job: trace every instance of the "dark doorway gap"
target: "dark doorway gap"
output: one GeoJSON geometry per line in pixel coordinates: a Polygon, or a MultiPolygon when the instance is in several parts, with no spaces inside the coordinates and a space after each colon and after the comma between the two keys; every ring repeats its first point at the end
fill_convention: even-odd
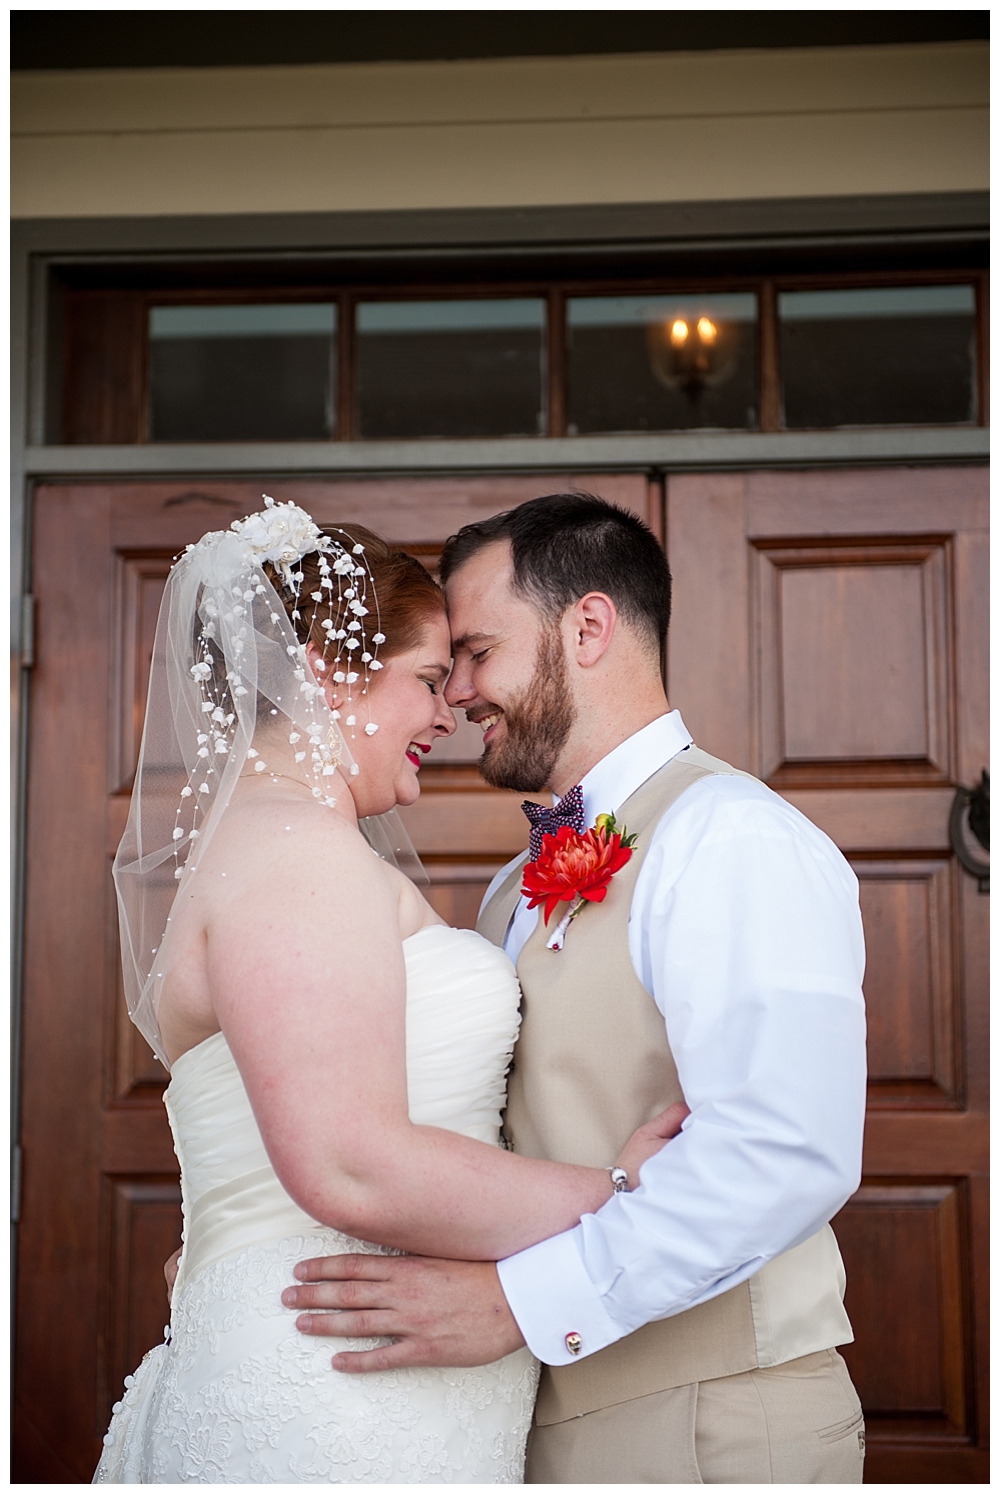
{"type": "Polygon", "coordinates": [[[529,56],[557,56],[869,45],[924,44],[989,38],[988,11],[716,11],[628,12],[282,11],[47,11],[11,13],[11,65],[14,70],[38,70],[295,65],[389,61],[434,61],[529,56]]]}

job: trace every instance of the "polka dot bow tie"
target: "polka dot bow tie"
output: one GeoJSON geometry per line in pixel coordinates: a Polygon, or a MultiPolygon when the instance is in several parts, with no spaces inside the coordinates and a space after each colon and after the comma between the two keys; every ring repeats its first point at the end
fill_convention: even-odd
{"type": "Polygon", "coordinates": [[[541,853],[543,836],[547,833],[555,834],[561,826],[567,825],[583,835],[585,828],[583,793],[582,786],[578,784],[570,790],[552,807],[548,808],[530,801],[524,801],[521,807],[531,826],[529,841],[530,860],[536,860],[541,853]]]}

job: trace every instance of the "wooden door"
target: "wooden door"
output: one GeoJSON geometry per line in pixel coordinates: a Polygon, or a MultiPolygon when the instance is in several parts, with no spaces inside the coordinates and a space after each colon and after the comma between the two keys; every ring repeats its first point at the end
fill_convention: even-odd
{"type": "MultiPolygon", "coordinates": [[[[142,725],[147,673],[160,597],[172,557],[186,544],[260,506],[260,484],[242,482],[48,485],[35,493],[33,559],[37,648],[30,697],[26,954],[22,1064],[23,1183],[17,1292],[14,1480],[21,1482],[89,1482],[123,1378],[161,1337],[166,1314],[161,1264],[179,1243],[178,1173],[161,1101],[166,1076],[127,1019],[122,992],[110,862],[123,829],[142,725]]],[[[268,483],[273,497],[301,502],[321,523],[360,521],[433,563],[442,541],[462,524],[562,486],[589,487],[632,507],[660,531],[662,489],[642,476],[548,476],[517,478],[268,483]]],[[[422,770],[423,794],[406,819],[432,879],[431,898],[445,919],[470,926],[492,872],[524,845],[525,827],[516,796],[487,789],[474,768],[481,732],[464,724],[455,738],[437,747],[422,770]]]]}
{"type": "Polygon", "coordinates": [[[986,1396],[987,899],[957,861],[949,841],[949,817],[958,784],[974,786],[987,764],[987,475],[968,468],[678,476],[666,485],[667,546],[676,582],[668,663],[669,694],[700,745],[761,777],[825,830],[848,856],[860,880],[866,936],[870,1083],[862,1186],[834,1222],[848,1271],[847,1303],[857,1340],[845,1353],[867,1414],[867,1482],[985,1482],[986,1396]]]}

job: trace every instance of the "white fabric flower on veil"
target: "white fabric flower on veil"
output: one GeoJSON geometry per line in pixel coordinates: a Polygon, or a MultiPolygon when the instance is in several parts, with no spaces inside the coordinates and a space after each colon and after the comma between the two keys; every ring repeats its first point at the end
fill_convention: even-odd
{"type": "Polygon", "coordinates": [[[257,563],[268,561],[280,568],[287,584],[291,582],[290,566],[311,552],[330,550],[330,542],[321,532],[309,514],[292,502],[276,503],[269,495],[264,495],[265,509],[233,523],[231,527],[249,547],[257,563]]]}

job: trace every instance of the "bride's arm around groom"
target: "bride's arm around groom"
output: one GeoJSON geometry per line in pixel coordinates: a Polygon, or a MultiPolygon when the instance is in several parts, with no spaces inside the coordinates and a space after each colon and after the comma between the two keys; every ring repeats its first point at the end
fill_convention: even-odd
{"type": "Polygon", "coordinates": [[[459,532],[443,559],[455,662],[447,699],[486,727],[482,774],[497,786],[562,793],[587,826],[608,812],[636,838],[631,859],[610,881],[604,902],[586,904],[554,949],[553,927],[521,894],[523,856],[493,882],[479,926],[516,961],[525,1010],[510,1087],[507,1127],[520,1154],[596,1166],[614,1161],[616,1136],[681,1097],[692,1109],[682,1135],[643,1165],[639,1189],[620,1193],[568,1231],[492,1264],[390,1259],[308,1263],[286,1304],[347,1311],[301,1324],[314,1334],[394,1334],[395,1346],[333,1360],[342,1372],[409,1364],[478,1363],[525,1340],[545,1364],[526,1476],[530,1482],[860,1482],[864,1439],[860,1407],[836,1345],[851,1341],[840,1256],[828,1222],[859,1184],[865,1090],[864,951],[855,876],[829,839],[765,786],[698,749],[663,693],[659,665],[669,611],[669,574],[656,541],[633,516],[579,495],[554,495],[459,532]]]}

